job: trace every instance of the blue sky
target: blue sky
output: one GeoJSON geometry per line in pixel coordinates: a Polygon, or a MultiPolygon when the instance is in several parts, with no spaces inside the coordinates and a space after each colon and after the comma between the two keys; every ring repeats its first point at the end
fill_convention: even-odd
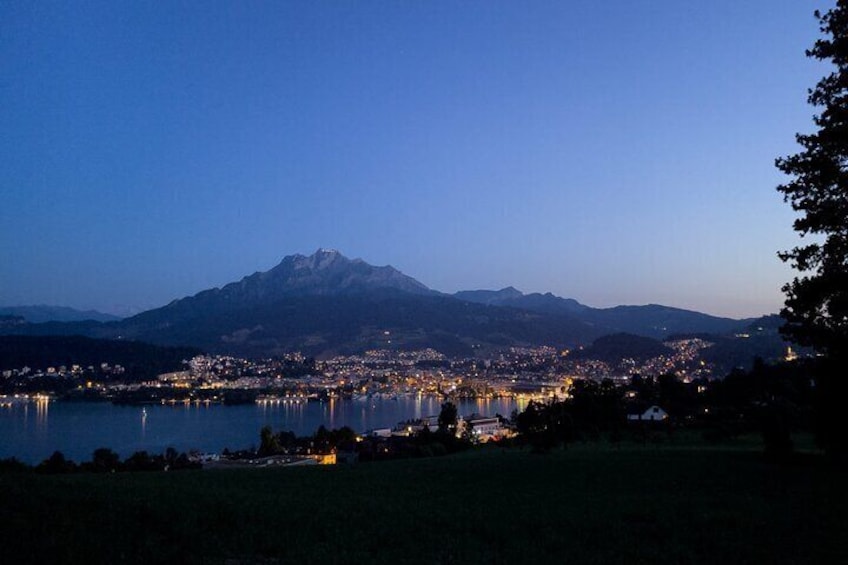
{"type": "Polygon", "coordinates": [[[813,128],[805,91],[827,70],[803,54],[819,34],[812,12],[830,4],[803,0],[487,2],[3,2],[0,6],[0,296],[1,305],[44,303],[111,311],[153,307],[276,265],[283,256],[328,246],[376,265],[389,264],[443,292],[513,285],[526,292],[549,291],[594,306],[659,303],[741,318],[776,311],[783,302],[779,287],[794,274],[775,255],[796,242],[791,211],[774,188],[782,179],[773,158],[796,151],[793,134],[813,128]]]}

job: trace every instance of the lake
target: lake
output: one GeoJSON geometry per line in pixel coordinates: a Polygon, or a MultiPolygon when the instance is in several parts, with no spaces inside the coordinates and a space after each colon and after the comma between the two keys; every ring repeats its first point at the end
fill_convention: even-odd
{"type": "MultiPolygon", "coordinates": [[[[439,414],[441,399],[434,397],[401,396],[396,399],[382,398],[363,400],[332,400],[325,402],[299,402],[261,403],[231,406],[217,404],[125,406],[102,402],[29,401],[0,407],[0,458],[14,457],[26,463],[35,464],[45,459],[57,450],[76,462],[90,460],[94,450],[101,447],[111,448],[124,458],[136,451],[145,450],[152,454],[160,454],[169,446],[181,451],[221,452],[225,447],[234,450],[258,445],[260,428],[269,424],[275,432],[289,430],[298,435],[310,435],[322,424],[329,429],[348,426],[360,433],[370,429],[392,427],[400,421],[439,414]]],[[[458,411],[463,417],[473,413],[509,416],[514,409],[523,407],[524,401],[504,398],[457,401],[458,411]]]]}

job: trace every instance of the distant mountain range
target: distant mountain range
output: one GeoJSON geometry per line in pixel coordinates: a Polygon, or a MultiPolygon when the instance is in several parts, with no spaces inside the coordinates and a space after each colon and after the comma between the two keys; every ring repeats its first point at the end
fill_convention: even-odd
{"type": "Polygon", "coordinates": [[[598,328],[602,328],[604,333],[628,333],[657,338],[663,338],[671,334],[688,333],[711,333],[722,334],[737,331],[751,324],[756,319],[746,319],[740,320],[717,317],[693,311],[653,304],[641,306],[618,306],[610,308],[594,308],[584,305],[573,299],[560,298],[550,293],[524,294],[511,286],[498,291],[483,290],[458,292],[454,296],[462,300],[489,305],[512,307],[550,315],[567,316],[598,328]]]}
{"type": "Polygon", "coordinates": [[[92,310],[82,311],[67,307],[59,306],[35,305],[19,306],[0,307],[0,316],[18,316],[31,323],[41,323],[54,321],[63,322],[72,322],[88,320],[92,320],[100,322],[107,322],[120,320],[120,317],[92,310]]]}
{"type": "Polygon", "coordinates": [[[706,333],[725,334],[745,330],[754,320],[733,320],[660,305],[632,306],[598,309],[549,294],[524,294],[511,287],[497,291],[475,290],[448,295],[433,290],[390,266],[373,266],[360,259],[349,259],[334,250],[320,249],[310,256],[291,255],[269,271],[255,273],[221,288],[210,289],[119,321],[95,322],[0,323],[0,333],[47,335],[79,334],[93,337],[141,340],[161,345],[195,346],[207,351],[250,356],[266,356],[296,350],[315,355],[354,353],[373,348],[405,349],[431,347],[450,355],[470,354],[476,351],[516,345],[550,345],[568,347],[591,344],[599,336],[623,332],[653,338],[682,333],[706,333]]]}

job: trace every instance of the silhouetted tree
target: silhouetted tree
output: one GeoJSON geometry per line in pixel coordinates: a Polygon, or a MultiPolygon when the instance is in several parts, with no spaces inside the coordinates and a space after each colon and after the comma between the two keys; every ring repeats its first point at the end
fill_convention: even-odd
{"type": "Polygon", "coordinates": [[[545,423],[543,413],[545,404],[534,401],[530,401],[524,410],[519,413],[515,410],[512,419],[515,423],[518,433],[524,436],[529,436],[544,431],[545,427],[545,423]]]}
{"type": "Polygon", "coordinates": [[[570,392],[569,406],[578,433],[582,439],[598,439],[601,430],[611,427],[613,419],[617,418],[616,412],[620,410],[620,394],[615,388],[614,384],[607,379],[601,383],[586,379],[575,380],[570,392]]]}
{"type": "Polygon", "coordinates": [[[348,448],[355,446],[357,435],[355,431],[348,426],[344,426],[338,429],[334,429],[331,433],[331,437],[332,447],[337,449],[341,447],[348,448]]]}
{"type": "Polygon", "coordinates": [[[517,430],[522,438],[533,446],[535,451],[544,452],[562,443],[566,443],[574,439],[574,419],[570,411],[570,403],[564,402],[552,402],[547,404],[531,401],[523,412],[515,415],[514,419],[517,430]]]}
{"type": "Polygon", "coordinates": [[[553,444],[566,443],[574,440],[575,435],[573,418],[569,411],[568,402],[553,402],[546,406],[547,433],[550,437],[549,442],[553,444]]]}
{"type": "Polygon", "coordinates": [[[168,447],[165,452],[164,457],[165,462],[168,468],[174,468],[175,465],[179,456],[179,455],[176,449],[172,447],[168,447]]]}
{"type": "Polygon", "coordinates": [[[297,443],[297,437],[294,432],[288,431],[282,431],[277,434],[278,441],[281,447],[285,450],[287,450],[295,447],[297,443]]]}
{"type": "Polygon", "coordinates": [[[814,117],[818,132],[811,134],[796,134],[796,140],[805,149],[797,154],[776,160],[777,168],[795,179],[777,188],[800,215],[794,222],[794,228],[803,236],[810,234],[823,236],[824,242],[812,242],[781,253],[780,257],[804,275],[785,285],[786,304],[782,314],[787,321],[782,329],[783,333],[799,343],[809,345],[826,354],[843,354],[848,340],[848,99],[848,2],[840,0],[835,8],[822,15],[816,11],[823,32],[831,37],[819,39],[807,53],[809,57],[832,62],[837,69],[820,80],[810,92],[808,102],[823,111],[814,117]]]}
{"type": "Polygon", "coordinates": [[[154,471],[164,469],[164,458],[157,456],[151,457],[147,451],[137,451],[125,460],[123,464],[124,470],[131,471],[154,471]]]}
{"type": "Polygon", "coordinates": [[[0,459],[0,473],[21,473],[29,471],[30,467],[26,464],[18,460],[14,457],[8,458],[0,459]]]}
{"type": "Polygon", "coordinates": [[[313,440],[313,444],[317,452],[323,453],[330,449],[331,445],[331,435],[324,425],[320,425],[315,434],[313,440]]]}
{"type": "Polygon", "coordinates": [[[667,373],[660,375],[657,379],[658,397],[658,403],[666,410],[676,418],[682,419],[692,414],[696,411],[698,404],[696,389],[694,385],[684,383],[674,374],[667,373]]]}
{"type": "Polygon", "coordinates": [[[67,460],[62,452],[58,451],[54,451],[52,455],[37,466],[36,470],[45,473],[68,473],[76,470],[76,466],[73,461],[67,460]]]}
{"type": "Polygon", "coordinates": [[[264,426],[260,432],[260,445],[258,454],[261,456],[268,456],[282,452],[282,448],[277,436],[273,434],[272,428],[269,426],[264,426]]]}
{"type": "Polygon", "coordinates": [[[451,402],[446,402],[441,405],[440,413],[438,419],[438,427],[440,432],[447,433],[453,433],[456,429],[458,418],[458,414],[456,406],[451,402]]]}
{"type": "Polygon", "coordinates": [[[107,472],[117,470],[120,464],[120,459],[117,453],[108,448],[98,448],[93,453],[91,464],[92,470],[96,472],[107,472]]]}
{"type": "Polygon", "coordinates": [[[419,445],[426,445],[433,441],[433,435],[429,428],[429,426],[425,424],[415,433],[414,437],[419,445]]]}
{"type": "Polygon", "coordinates": [[[838,0],[835,7],[824,14],[815,11],[823,36],[807,52],[807,56],[834,64],[832,72],[823,78],[809,91],[808,102],[822,111],[813,118],[818,130],[811,134],[797,134],[796,139],[803,149],[800,153],[776,160],[776,167],[794,179],[777,188],[800,216],[794,221],[794,228],[802,236],[815,235],[817,240],[778,254],[783,259],[801,274],[782,288],[787,297],[781,314],[786,320],[781,332],[796,343],[813,347],[824,356],[818,380],[822,401],[818,408],[820,418],[819,437],[830,452],[848,458],[848,443],[844,434],[836,433],[840,426],[839,403],[843,402],[848,386],[838,372],[843,369],[848,358],[848,0],[838,0]]]}

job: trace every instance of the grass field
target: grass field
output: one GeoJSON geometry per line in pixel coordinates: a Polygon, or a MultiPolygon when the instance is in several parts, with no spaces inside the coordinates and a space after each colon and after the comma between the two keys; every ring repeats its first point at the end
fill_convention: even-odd
{"type": "Polygon", "coordinates": [[[580,445],[542,455],[520,450],[483,449],[448,457],[331,467],[59,476],[0,474],[0,553],[5,563],[159,563],[566,563],[848,563],[848,489],[845,472],[826,465],[819,455],[807,454],[784,466],[765,463],[752,441],[733,446],[709,447],[679,441],[660,445],[612,447],[604,443],[580,445]]]}

